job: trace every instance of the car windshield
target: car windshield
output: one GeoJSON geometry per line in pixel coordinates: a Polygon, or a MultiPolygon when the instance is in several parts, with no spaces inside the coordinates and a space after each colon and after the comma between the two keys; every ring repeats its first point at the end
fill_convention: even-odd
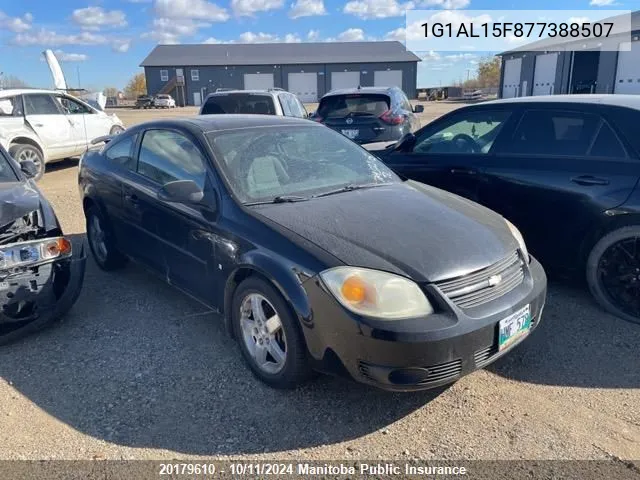
{"type": "Polygon", "coordinates": [[[260,114],[275,115],[275,108],[273,98],[269,95],[245,93],[240,93],[236,94],[218,95],[209,97],[202,109],[202,114],[237,114],[241,113],[248,114],[260,114]]]}
{"type": "Polygon", "coordinates": [[[0,149],[0,183],[14,182],[18,179],[13,169],[9,163],[7,156],[8,154],[0,149]]]}
{"type": "Polygon", "coordinates": [[[390,100],[387,95],[379,94],[349,94],[347,95],[333,95],[323,98],[320,103],[317,113],[321,118],[340,118],[345,117],[351,114],[356,115],[379,116],[390,108],[390,100]]]}
{"type": "Polygon", "coordinates": [[[320,126],[275,126],[216,132],[212,132],[207,135],[220,167],[235,193],[243,203],[270,201],[283,196],[298,196],[304,198],[324,194],[343,187],[374,186],[401,181],[390,169],[372,155],[340,134],[320,126]]]}

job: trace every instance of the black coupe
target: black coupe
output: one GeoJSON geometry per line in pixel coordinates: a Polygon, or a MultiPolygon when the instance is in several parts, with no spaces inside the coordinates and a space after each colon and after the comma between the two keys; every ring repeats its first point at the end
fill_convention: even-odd
{"type": "Polygon", "coordinates": [[[238,339],[244,356],[255,375],[274,387],[293,387],[303,381],[313,369],[342,374],[386,389],[413,390],[444,385],[500,357],[538,326],[545,299],[546,277],[539,263],[529,255],[519,231],[496,213],[455,195],[415,182],[404,182],[375,157],[340,134],[310,121],[285,117],[252,115],[216,115],[147,123],[130,128],[98,150],[87,151],[80,161],[79,186],[86,217],[89,243],[97,264],[107,270],[121,267],[131,257],[208,306],[223,313],[229,332],[238,339]]]}

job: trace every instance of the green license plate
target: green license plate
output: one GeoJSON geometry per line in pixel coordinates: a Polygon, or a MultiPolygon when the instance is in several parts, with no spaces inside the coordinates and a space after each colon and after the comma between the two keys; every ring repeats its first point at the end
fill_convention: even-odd
{"type": "Polygon", "coordinates": [[[518,341],[529,333],[531,326],[532,319],[529,304],[527,306],[518,311],[506,318],[500,321],[499,326],[499,350],[502,351],[518,341]]]}

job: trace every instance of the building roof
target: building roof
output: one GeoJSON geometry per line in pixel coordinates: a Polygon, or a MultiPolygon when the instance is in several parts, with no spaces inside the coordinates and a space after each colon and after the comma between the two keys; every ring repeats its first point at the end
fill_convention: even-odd
{"type": "Polygon", "coordinates": [[[613,106],[617,106],[640,110],[640,95],[616,94],[565,94],[561,95],[551,95],[522,97],[494,100],[480,103],[475,105],[510,104],[527,103],[564,103],[587,104],[599,104],[613,106]]]}
{"type": "MultiPolygon", "coordinates": [[[[510,50],[499,53],[497,56],[502,56],[515,53],[520,53],[530,51],[553,50],[554,47],[565,46],[575,40],[570,38],[562,39],[559,42],[558,39],[548,37],[510,50]]],[[[636,32],[640,31],[640,10],[631,12],[630,27],[630,32],[636,32]]],[[[601,22],[609,20],[610,21],[621,17],[622,15],[599,20],[601,22]]]]}
{"type": "Polygon", "coordinates": [[[382,42],[333,42],[311,43],[272,43],[250,44],[195,44],[157,45],[141,64],[142,67],[185,66],[213,66],[310,64],[339,63],[390,62],[419,62],[420,58],[406,49],[404,45],[397,41],[386,41],[382,42]]]}

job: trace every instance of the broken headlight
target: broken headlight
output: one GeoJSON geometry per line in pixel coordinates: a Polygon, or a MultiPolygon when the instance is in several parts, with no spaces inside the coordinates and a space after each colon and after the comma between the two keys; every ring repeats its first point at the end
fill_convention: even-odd
{"type": "Polygon", "coordinates": [[[57,237],[17,243],[0,246],[0,270],[9,269],[16,267],[28,266],[32,266],[54,260],[71,256],[72,252],[72,246],[70,241],[63,237],[57,237]]]}

